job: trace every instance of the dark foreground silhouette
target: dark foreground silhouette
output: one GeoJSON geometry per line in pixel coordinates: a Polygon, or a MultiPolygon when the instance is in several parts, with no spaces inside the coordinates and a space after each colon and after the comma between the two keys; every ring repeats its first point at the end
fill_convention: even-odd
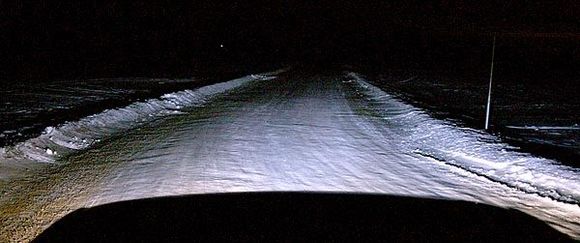
{"type": "Polygon", "coordinates": [[[184,241],[234,241],[238,242],[273,241],[300,242],[307,240],[324,241],[389,241],[393,240],[416,241],[484,241],[502,242],[508,240],[531,242],[540,241],[544,242],[567,241],[567,237],[540,221],[516,210],[508,210],[475,203],[390,196],[385,195],[275,192],[271,193],[252,193],[212,194],[157,198],[120,202],[75,211],[58,221],[36,238],[35,242],[110,242],[161,241],[165,242],[184,241]]]}

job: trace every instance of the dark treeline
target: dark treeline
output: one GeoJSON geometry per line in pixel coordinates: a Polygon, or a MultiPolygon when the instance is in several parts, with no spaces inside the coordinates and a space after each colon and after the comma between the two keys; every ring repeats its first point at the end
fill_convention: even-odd
{"type": "Polygon", "coordinates": [[[0,9],[0,70],[1,80],[42,80],[90,77],[125,76],[185,76],[208,69],[253,69],[280,64],[302,63],[319,64],[340,64],[347,63],[381,67],[486,72],[483,67],[488,66],[491,44],[491,33],[500,33],[498,41],[498,70],[520,70],[513,74],[536,77],[540,74],[556,73],[568,77],[577,77],[580,52],[580,27],[576,18],[580,15],[580,4],[573,0],[552,2],[506,1],[413,1],[239,1],[144,1],[140,2],[102,1],[79,2],[27,1],[2,1],[0,9]]]}

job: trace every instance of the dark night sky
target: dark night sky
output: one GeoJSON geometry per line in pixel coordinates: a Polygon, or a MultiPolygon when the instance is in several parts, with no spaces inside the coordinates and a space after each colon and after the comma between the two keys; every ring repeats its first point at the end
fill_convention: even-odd
{"type": "Polygon", "coordinates": [[[507,1],[503,0],[483,1],[307,1],[146,1],[129,3],[118,1],[80,1],[69,3],[38,0],[40,1],[2,1],[0,9],[0,40],[2,56],[0,72],[2,80],[45,79],[109,76],[186,76],[202,68],[238,66],[249,69],[284,63],[347,63],[420,68],[449,68],[468,69],[481,66],[488,60],[491,33],[501,33],[499,49],[504,51],[503,59],[510,68],[538,65],[547,70],[560,69],[569,75],[579,74],[575,67],[580,63],[580,2],[573,0],[551,1],[507,1]]]}

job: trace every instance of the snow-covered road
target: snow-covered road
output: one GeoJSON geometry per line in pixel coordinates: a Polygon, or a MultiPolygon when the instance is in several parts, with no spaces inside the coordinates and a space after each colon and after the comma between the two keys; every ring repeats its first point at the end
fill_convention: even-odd
{"type": "Polygon", "coordinates": [[[578,170],[553,164],[548,160],[506,150],[507,145],[498,142],[492,136],[439,121],[371,86],[355,74],[326,76],[293,74],[282,74],[277,79],[254,82],[213,99],[203,107],[185,109],[182,113],[152,122],[64,159],[62,163],[40,172],[40,178],[18,180],[9,184],[11,188],[0,201],[2,236],[14,239],[29,239],[56,219],[77,208],[124,200],[161,196],[216,192],[265,191],[314,191],[363,192],[473,201],[521,210],[547,222],[562,232],[580,239],[580,178],[578,170]]]}

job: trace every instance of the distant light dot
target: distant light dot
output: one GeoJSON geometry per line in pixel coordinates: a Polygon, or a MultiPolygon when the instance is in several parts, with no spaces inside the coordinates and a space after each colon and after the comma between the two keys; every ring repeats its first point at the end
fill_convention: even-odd
{"type": "Polygon", "coordinates": [[[222,44],[220,44],[220,47],[223,48],[225,46],[222,44]]]}

